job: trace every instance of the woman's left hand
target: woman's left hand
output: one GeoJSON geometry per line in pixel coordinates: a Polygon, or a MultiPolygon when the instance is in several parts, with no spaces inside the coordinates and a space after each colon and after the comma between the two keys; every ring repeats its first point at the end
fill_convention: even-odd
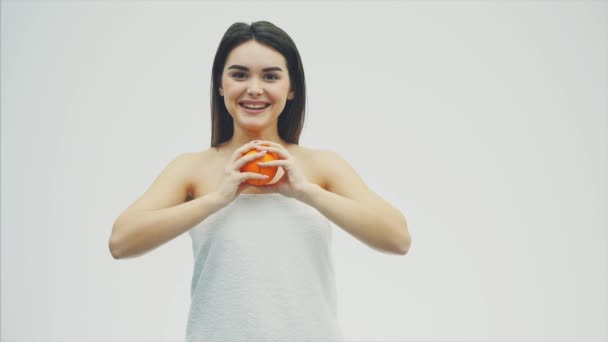
{"type": "Polygon", "coordinates": [[[283,168],[284,173],[278,181],[272,184],[257,186],[255,187],[264,193],[280,193],[288,197],[297,198],[303,195],[305,191],[309,189],[313,184],[307,180],[295,158],[280,144],[269,141],[261,140],[258,147],[255,148],[260,151],[266,150],[274,153],[279,157],[277,160],[265,162],[257,162],[260,167],[278,166],[283,168]]]}

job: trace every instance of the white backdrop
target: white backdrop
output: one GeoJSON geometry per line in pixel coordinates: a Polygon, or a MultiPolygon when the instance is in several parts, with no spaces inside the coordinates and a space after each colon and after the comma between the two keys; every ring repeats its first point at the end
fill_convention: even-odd
{"type": "Polygon", "coordinates": [[[293,36],[303,59],[309,93],[307,117],[301,145],[335,150],[349,161],[371,188],[405,213],[414,243],[406,256],[384,254],[370,248],[333,225],[340,321],[347,341],[606,341],[607,337],[607,185],[608,3],[603,1],[480,1],[285,3],[274,2],[64,1],[2,1],[1,10],[1,341],[180,341],[184,338],[193,263],[190,236],[183,235],[136,259],[113,260],[107,248],[111,227],[118,215],[143,193],[168,162],[180,153],[198,151],[210,147],[209,93],[212,58],[223,33],[235,21],[270,20],[293,36]]]}

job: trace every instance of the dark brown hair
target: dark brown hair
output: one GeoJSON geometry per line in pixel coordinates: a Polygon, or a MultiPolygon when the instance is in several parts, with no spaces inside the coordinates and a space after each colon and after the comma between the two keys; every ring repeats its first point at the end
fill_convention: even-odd
{"type": "Polygon", "coordinates": [[[278,132],[280,137],[290,143],[298,144],[300,135],[304,125],[306,96],[305,81],[303,66],[297,47],[289,35],[280,28],[267,21],[257,21],[250,25],[240,22],[232,24],[225,33],[219,44],[214,60],[212,69],[211,92],[211,122],[212,126],[211,147],[217,147],[231,138],[234,132],[234,125],[233,120],[229,113],[219,92],[223,70],[229,53],[237,46],[249,40],[253,40],[277,50],[286,60],[291,85],[294,92],[294,98],[287,101],[283,110],[278,119],[278,132]]]}

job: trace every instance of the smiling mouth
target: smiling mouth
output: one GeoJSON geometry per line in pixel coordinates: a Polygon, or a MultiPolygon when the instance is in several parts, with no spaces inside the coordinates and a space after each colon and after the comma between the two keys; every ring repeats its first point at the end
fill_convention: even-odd
{"type": "Polygon", "coordinates": [[[270,104],[260,105],[248,105],[241,103],[239,105],[244,108],[246,109],[253,110],[258,110],[267,108],[270,104]]]}
{"type": "Polygon", "coordinates": [[[258,107],[259,105],[251,107],[249,105],[247,106],[241,103],[239,105],[243,110],[244,111],[249,114],[260,114],[265,111],[266,108],[270,106],[270,104],[267,104],[261,107],[258,107]]]}

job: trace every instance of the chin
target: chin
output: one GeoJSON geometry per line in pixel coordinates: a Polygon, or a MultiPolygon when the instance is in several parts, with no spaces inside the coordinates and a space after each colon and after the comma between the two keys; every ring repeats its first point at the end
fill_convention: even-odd
{"type": "Polygon", "coordinates": [[[260,120],[257,120],[254,122],[251,120],[244,119],[246,120],[239,120],[239,121],[238,125],[244,128],[249,129],[260,129],[264,128],[269,125],[269,122],[260,120]]]}

